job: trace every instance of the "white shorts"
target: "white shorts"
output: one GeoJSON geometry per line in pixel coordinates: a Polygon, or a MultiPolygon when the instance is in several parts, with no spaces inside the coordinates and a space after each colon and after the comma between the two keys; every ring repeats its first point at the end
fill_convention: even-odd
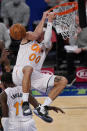
{"type": "MultiPolygon", "coordinates": [[[[42,73],[38,71],[33,71],[31,78],[31,88],[33,88],[43,92],[46,92],[48,88],[50,88],[54,87],[54,78],[57,76],[53,75],[42,73]]],[[[14,69],[12,75],[13,81],[17,86],[19,86],[17,85],[22,86],[22,82],[23,76],[22,67],[14,67],[14,69]]]]}
{"type": "Polygon", "coordinates": [[[11,118],[9,119],[8,117],[8,123],[6,126],[5,118],[3,118],[2,121],[2,125],[4,129],[4,131],[37,131],[35,124],[35,121],[32,119],[24,121],[18,121],[18,119],[13,120],[15,121],[11,120],[11,118]],[[7,128],[6,129],[6,127],[7,127],[7,128]]]}

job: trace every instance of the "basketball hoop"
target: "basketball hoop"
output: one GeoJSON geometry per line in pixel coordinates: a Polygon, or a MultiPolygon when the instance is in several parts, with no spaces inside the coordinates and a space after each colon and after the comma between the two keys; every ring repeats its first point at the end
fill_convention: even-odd
{"type": "Polygon", "coordinates": [[[59,35],[60,32],[62,36],[65,41],[66,39],[71,37],[75,35],[76,31],[76,22],[75,24],[76,11],[78,10],[78,6],[77,2],[66,2],[68,3],[64,3],[56,6],[50,9],[49,12],[55,12],[56,18],[53,22],[53,25],[59,35]]]}

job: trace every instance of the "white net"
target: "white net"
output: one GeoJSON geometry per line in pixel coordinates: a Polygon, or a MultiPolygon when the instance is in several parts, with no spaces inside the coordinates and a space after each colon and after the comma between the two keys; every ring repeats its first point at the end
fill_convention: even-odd
{"type": "MultiPolygon", "coordinates": [[[[68,14],[62,15],[57,15],[56,18],[53,23],[54,28],[56,29],[57,33],[61,33],[61,34],[63,38],[63,39],[67,40],[66,39],[71,37],[75,35],[76,31],[76,25],[75,21],[76,11],[74,11],[68,14]]],[[[61,6],[53,10],[53,12],[63,12],[69,10],[69,9],[74,7],[74,5],[69,5],[67,6],[61,6]]]]}

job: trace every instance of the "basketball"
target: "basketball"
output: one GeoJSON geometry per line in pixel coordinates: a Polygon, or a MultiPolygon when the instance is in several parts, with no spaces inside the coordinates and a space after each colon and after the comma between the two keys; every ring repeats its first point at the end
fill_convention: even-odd
{"type": "Polygon", "coordinates": [[[11,26],[10,29],[10,35],[12,39],[17,40],[22,40],[26,35],[26,31],[25,27],[21,24],[15,24],[11,26]]]}

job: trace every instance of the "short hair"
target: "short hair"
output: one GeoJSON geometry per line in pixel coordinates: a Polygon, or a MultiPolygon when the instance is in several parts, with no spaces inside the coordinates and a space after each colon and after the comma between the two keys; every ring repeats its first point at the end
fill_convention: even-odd
{"type": "Polygon", "coordinates": [[[1,82],[10,83],[8,84],[13,83],[12,78],[12,73],[8,72],[4,73],[3,73],[1,77],[1,82]]]}

